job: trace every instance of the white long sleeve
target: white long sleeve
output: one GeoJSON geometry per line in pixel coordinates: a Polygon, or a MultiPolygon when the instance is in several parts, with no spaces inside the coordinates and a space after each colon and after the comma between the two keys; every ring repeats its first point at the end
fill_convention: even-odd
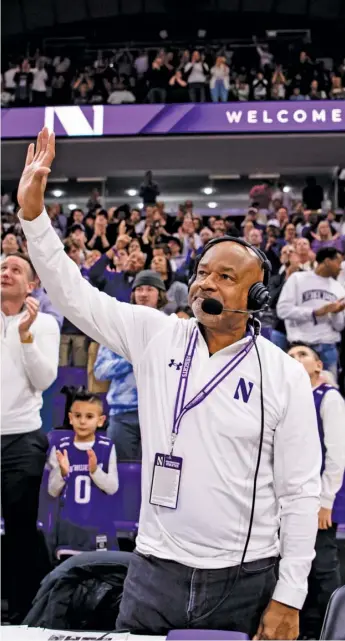
{"type": "Polygon", "coordinates": [[[59,464],[57,459],[56,452],[56,448],[57,447],[53,446],[50,453],[48,461],[48,465],[50,469],[48,480],[48,492],[51,496],[55,498],[60,495],[64,487],[66,482],[64,477],[62,476],[59,464]]]}
{"type": "Polygon", "coordinates": [[[107,473],[98,466],[94,474],[90,474],[90,475],[95,484],[103,491],[111,496],[117,492],[119,485],[118,473],[117,468],[117,462],[115,446],[113,445],[111,449],[109,460],[108,469],[107,473]]]}
{"type": "Polygon", "coordinates": [[[325,468],[322,475],[321,480],[322,487],[321,492],[321,506],[330,509],[333,507],[335,497],[342,484],[345,467],[345,403],[339,392],[335,390],[329,390],[325,395],[321,404],[320,412],[323,423],[324,437],[324,443],[326,448],[325,461],[325,468]]]}
{"type": "MultiPolygon", "coordinates": [[[[338,332],[342,332],[345,326],[345,311],[343,311],[336,314],[331,314],[330,317],[331,322],[333,329],[337,331],[338,332]]],[[[345,289],[344,291],[344,297],[345,295],[345,289]]]]}
{"type": "Polygon", "coordinates": [[[284,283],[277,305],[276,309],[278,317],[283,320],[302,321],[312,321],[312,313],[313,309],[303,307],[298,301],[298,280],[299,274],[292,274],[284,283]]]}
{"type": "Polygon", "coordinates": [[[26,344],[21,343],[22,357],[25,372],[32,386],[36,389],[42,391],[47,390],[57,377],[60,337],[60,331],[56,319],[44,313],[44,330],[34,332],[34,342],[26,344]]]}
{"type": "Polygon", "coordinates": [[[307,593],[307,580],[314,555],[314,546],[311,547],[310,542],[315,541],[317,532],[320,488],[321,448],[317,428],[316,413],[308,375],[301,367],[300,372],[296,373],[289,390],[284,419],[276,430],[274,444],[274,479],[277,498],[281,506],[280,552],[279,579],[273,595],[273,599],[297,608],[301,608],[307,593]]]}
{"type": "MultiPolygon", "coordinates": [[[[118,491],[119,483],[117,465],[117,460],[115,447],[113,444],[109,457],[108,472],[105,472],[98,466],[95,472],[89,475],[91,478],[98,487],[107,494],[112,495],[118,491]]],[[[66,479],[62,477],[60,468],[56,454],[56,447],[54,446],[51,451],[48,462],[50,469],[48,481],[48,492],[52,497],[56,497],[60,495],[66,483],[66,479]]],[[[92,449],[94,442],[88,443],[75,443],[77,448],[83,450],[92,449]]]]}
{"type": "Polygon", "coordinates": [[[7,316],[2,313],[1,352],[1,433],[4,435],[25,433],[39,429],[42,423],[40,413],[42,405],[42,392],[52,384],[57,376],[59,352],[60,334],[57,322],[52,316],[39,312],[29,331],[33,336],[33,343],[27,344],[21,343],[18,328],[25,311],[17,315],[7,316]]]}
{"type": "Polygon", "coordinates": [[[169,317],[154,309],[120,302],[95,288],[83,278],[77,265],[66,254],[62,243],[52,227],[48,214],[44,210],[40,216],[33,221],[25,221],[20,215],[22,227],[28,242],[28,251],[43,285],[56,309],[87,335],[133,363],[141,357],[150,339],[157,336],[157,333],[170,323],[174,322],[174,317],[169,317]]]}

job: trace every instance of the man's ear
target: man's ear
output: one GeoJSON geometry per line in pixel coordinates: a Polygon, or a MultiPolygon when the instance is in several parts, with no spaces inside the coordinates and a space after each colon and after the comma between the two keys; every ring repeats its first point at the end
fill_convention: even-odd
{"type": "Polygon", "coordinates": [[[37,286],[35,281],[31,281],[28,283],[27,290],[27,295],[29,295],[35,290],[37,286]]]}

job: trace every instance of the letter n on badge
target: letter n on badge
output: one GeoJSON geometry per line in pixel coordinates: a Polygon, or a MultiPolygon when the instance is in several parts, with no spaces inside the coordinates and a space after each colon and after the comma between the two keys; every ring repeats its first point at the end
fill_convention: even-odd
{"type": "Polygon", "coordinates": [[[234,397],[237,400],[241,400],[245,403],[248,403],[253,387],[253,383],[249,381],[248,382],[248,389],[245,379],[241,378],[240,378],[235,392],[234,397]]]}

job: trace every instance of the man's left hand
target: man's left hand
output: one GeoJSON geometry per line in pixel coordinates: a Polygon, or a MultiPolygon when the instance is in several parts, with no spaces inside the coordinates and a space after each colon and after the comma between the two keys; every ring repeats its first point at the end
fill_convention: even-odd
{"type": "Polygon", "coordinates": [[[32,324],[36,318],[39,310],[39,302],[34,298],[30,296],[26,298],[25,304],[26,308],[25,313],[22,318],[19,324],[18,329],[21,341],[25,340],[28,336],[30,332],[29,331],[32,324]]]}
{"type": "Polygon", "coordinates": [[[332,527],[332,510],[327,508],[321,507],[319,511],[318,518],[318,528],[321,529],[325,530],[331,527],[332,527]]]}
{"type": "Polygon", "coordinates": [[[256,634],[253,638],[255,640],[259,640],[263,639],[268,640],[294,640],[298,638],[299,632],[299,610],[273,600],[272,599],[263,614],[256,634]]]}

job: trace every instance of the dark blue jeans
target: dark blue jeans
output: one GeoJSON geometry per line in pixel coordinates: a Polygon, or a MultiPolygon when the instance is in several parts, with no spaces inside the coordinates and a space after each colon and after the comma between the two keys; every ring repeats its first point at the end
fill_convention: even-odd
{"type": "Polygon", "coordinates": [[[270,339],[275,345],[279,347],[284,351],[288,348],[288,343],[286,335],[281,332],[274,329],[272,329],[271,337],[270,339]]]}
{"type": "Polygon", "coordinates": [[[127,629],[131,632],[146,632],[150,634],[163,635],[172,629],[211,629],[234,630],[246,633],[252,638],[256,632],[262,614],[270,600],[276,583],[275,568],[277,558],[268,558],[244,564],[233,591],[232,589],[239,566],[213,570],[201,570],[188,567],[172,561],[163,560],[153,556],[144,556],[135,552],[132,558],[126,579],[118,618],[116,623],[117,629],[127,629]]]}
{"type": "Polygon", "coordinates": [[[139,422],[138,411],[133,411],[109,416],[109,425],[107,431],[107,437],[110,438],[115,445],[118,461],[141,460],[141,439],[139,422]]]}

